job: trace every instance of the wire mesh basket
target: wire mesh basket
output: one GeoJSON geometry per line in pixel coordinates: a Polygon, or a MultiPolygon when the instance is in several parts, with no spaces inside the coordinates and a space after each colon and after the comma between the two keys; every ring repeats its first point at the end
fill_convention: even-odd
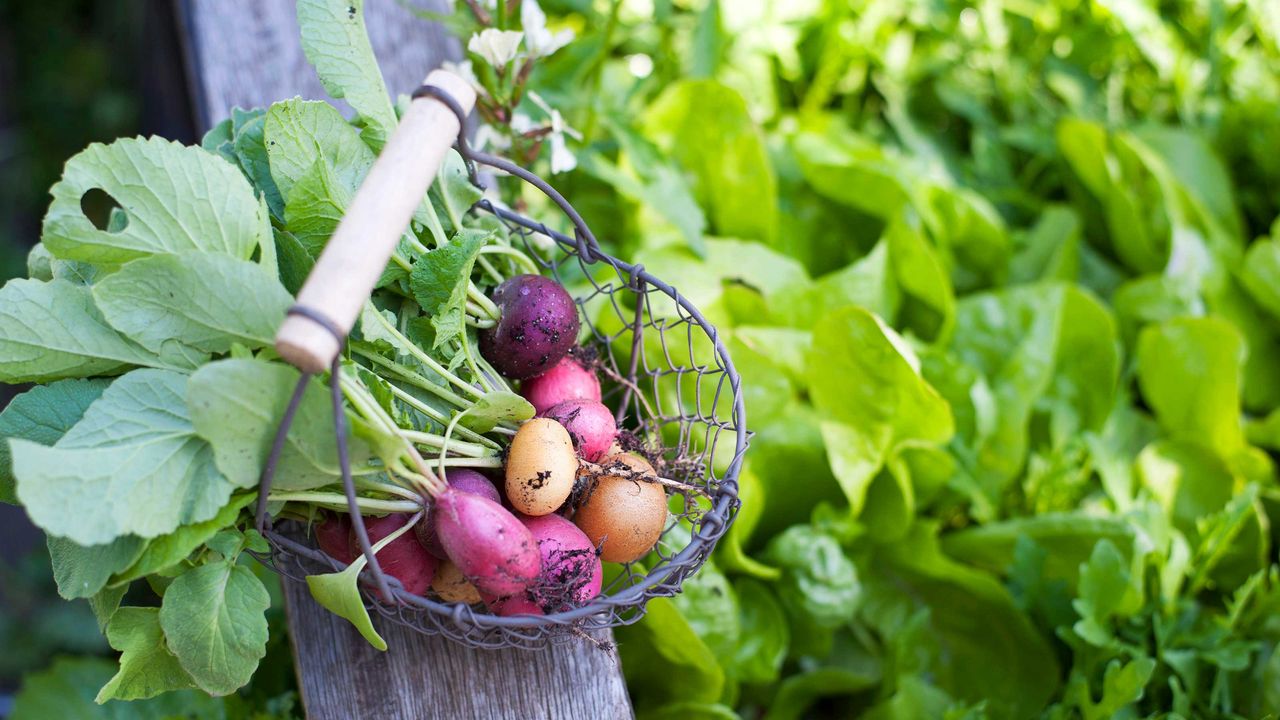
{"type": "MultiPolygon", "coordinates": [[[[472,182],[478,185],[477,164],[523,179],[548,196],[574,227],[573,238],[489,200],[480,200],[471,210],[495,217],[543,268],[544,272],[574,292],[585,330],[581,344],[593,357],[606,387],[603,402],[613,408],[630,447],[648,458],[661,476],[697,488],[697,492],[675,490],[666,527],[654,551],[639,563],[628,563],[607,581],[600,594],[579,608],[543,616],[496,616],[481,608],[442,602],[408,592],[372,560],[362,574],[365,605],[388,620],[426,634],[439,634],[477,648],[532,648],[639,621],[650,598],[676,595],[684,581],[699,569],[730,525],[739,508],[738,475],[748,443],[741,380],[715,327],[678,291],[637,264],[628,263],[604,253],[579,213],[552,187],[532,173],[502,158],[470,149],[462,133],[454,147],[466,162],[472,182]]],[[[287,521],[274,528],[262,505],[258,525],[271,546],[271,556],[260,558],[282,575],[301,581],[305,576],[343,569],[343,564],[320,551],[301,523],[287,521]]],[[[438,87],[423,85],[413,97],[431,96],[451,108],[465,128],[465,114],[455,100],[438,87]]],[[[351,514],[353,527],[367,553],[367,535],[359,514],[351,514]]],[[[260,490],[264,499],[270,486],[270,461],[260,490]]],[[[345,445],[340,414],[336,412],[341,454],[345,445]]]]}

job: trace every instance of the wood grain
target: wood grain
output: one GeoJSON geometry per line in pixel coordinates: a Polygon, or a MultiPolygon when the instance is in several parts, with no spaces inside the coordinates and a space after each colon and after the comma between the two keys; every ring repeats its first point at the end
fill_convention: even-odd
{"type": "MultiPolygon", "coordinates": [[[[376,618],[375,623],[391,648],[385,654],[371,648],[348,623],[317,605],[304,585],[285,579],[286,608],[306,714],[315,720],[409,718],[428,720],[559,719],[619,720],[633,716],[616,653],[602,651],[586,641],[534,651],[479,651],[439,637],[427,637],[376,618]]],[[[186,33],[187,64],[201,132],[228,115],[231,106],[254,107],[297,95],[330,101],[301,51],[293,0],[178,0],[186,33]]],[[[457,44],[440,28],[415,17],[393,0],[366,0],[365,15],[374,49],[393,95],[414,90],[426,72],[460,52],[457,44]]],[[[446,0],[415,0],[418,6],[446,7],[446,0]]],[[[345,102],[333,103],[349,112],[345,102]]]]}
{"type": "MultiPolygon", "coordinates": [[[[327,95],[301,50],[294,0],[180,0],[182,19],[187,31],[187,55],[197,119],[201,132],[227,116],[232,106],[250,108],[297,96],[330,101],[350,116],[350,107],[343,101],[335,101],[327,95]]],[[[444,59],[460,57],[460,45],[437,24],[425,22],[395,0],[366,0],[365,14],[368,30],[389,90],[393,97],[415,90],[427,70],[438,67],[444,59]]],[[[439,11],[449,4],[443,0],[414,0],[415,7],[439,11]]]]}
{"type": "Polygon", "coordinates": [[[584,641],[537,651],[512,649],[492,651],[470,650],[442,637],[428,637],[387,622],[374,613],[374,623],[390,647],[385,653],[370,647],[348,623],[323,609],[311,597],[306,585],[285,579],[284,584],[296,663],[300,669],[300,686],[309,718],[320,720],[395,718],[613,720],[633,717],[615,651],[602,650],[584,641]]]}

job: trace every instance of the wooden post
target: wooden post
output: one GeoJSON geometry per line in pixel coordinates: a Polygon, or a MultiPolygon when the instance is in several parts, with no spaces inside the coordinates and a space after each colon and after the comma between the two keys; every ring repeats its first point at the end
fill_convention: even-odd
{"type": "MultiPolygon", "coordinates": [[[[374,617],[374,621],[390,648],[385,654],[370,647],[349,624],[317,605],[304,585],[286,580],[283,584],[300,688],[308,717],[321,720],[354,718],[476,719],[493,718],[585,718],[609,720],[633,717],[616,652],[602,650],[584,640],[536,651],[517,650],[487,651],[471,649],[440,637],[428,637],[374,617]]],[[[196,118],[205,129],[225,117],[232,106],[255,107],[293,96],[328,99],[301,50],[293,0],[179,0],[196,118]]],[[[458,44],[438,26],[416,18],[395,0],[366,0],[366,24],[391,93],[410,93],[429,70],[460,54],[458,44]]],[[[447,0],[416,3],[442,12],[448,5],[447,0]]]]}

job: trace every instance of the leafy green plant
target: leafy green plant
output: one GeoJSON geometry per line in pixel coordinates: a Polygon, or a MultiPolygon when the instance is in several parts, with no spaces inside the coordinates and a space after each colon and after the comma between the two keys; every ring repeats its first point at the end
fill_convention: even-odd
{"type": "Polygon", "coordinates": [[[551,26],[580,29],[581,36],[529,76],[530,88],[583,132],[575,170],[557,181],[607,241],[675,282],[716,323],[743,374],[753,442],[741,480],[744,510],[714,558],[719,592],[691,591],[617,635],[641,717],[1256,717],[1275,711],[1275,628],[1266,618],[1276,590],[1273,533],[1280,317],[1272,290],[1276,203],[1264,141],[1280,126],[1278,18],[1267,3],[1015,2],[916,5],[891,2],[709,2],[646,5],[554,3],[551,26]],[[678,668],[684,682],[659,681],[654,666],[678,668]]]}

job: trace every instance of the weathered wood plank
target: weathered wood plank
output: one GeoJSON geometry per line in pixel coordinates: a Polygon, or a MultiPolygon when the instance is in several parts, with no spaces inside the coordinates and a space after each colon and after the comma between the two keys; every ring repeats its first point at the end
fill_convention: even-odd
{"type": "MultiPolygon", "coordinates": [[[[603,651],[584,641],[537,651],[478,651],[440,637],[428,637],[375,618],[375,623],[391,648],[384,654],[370,647],[347,622],[319,607],[303,584],[285,580],[286,605],[301,690],[308,717],[320,720],[358,718],[484,719],[489,718],[585,718],[609,720],[633,717],[616,653],[603,651]]],[[[231,106],[254,107],[292,96],[329,99],[301,51],[293,0],[181,0],[197,120],[204,130],[227,115],[231,106]]],[[[374,48],[392,94],[409,92],[442,60],[460,54],[456,43],[438,27],[418,19],[393,0],[366,0],[365,15],[374,48]]],[[[446,0],[433,0],[436,7],[444,7],[446,0]]]]}
{"type": "MultiPolygon", "coordinates": [[[[348,106],[327,96],[301,49],[294,0],[182,0],[183,20],[187,30],[188,56],[195,98],[197,121],[208,127],[226,117],[233,106],[251,108],[298,95],[311,99],[326,99],[348,112],[348,106]]],[[[386,82],[393,97],[416,89],[428,70],[439,66],[444,59],[460,55],[458,43],[439,25],[421,20],[395,0],[367,0],[365,10],[366,24],[386,82]]],[[[445,0],[417,1],[415,6],[438,9],[447,6],[445,0]]]]}
{"type": "Polygon", "coordinates": [[[537,651],[511,649],[495,651],[471,650],[441,637],[426,637],[374,616],[374,624],[390,646],[385,654],[369,646],[349,624],[318,606],[303,583],[284,581],[296,662],[307,670],[300,673],[302,695],[309,719],[318,720],[346,720],[350,718],[548,719],[616,720],[631,717],[631,709],[615,651],[602,650],[584,641],[537,651]]]}

